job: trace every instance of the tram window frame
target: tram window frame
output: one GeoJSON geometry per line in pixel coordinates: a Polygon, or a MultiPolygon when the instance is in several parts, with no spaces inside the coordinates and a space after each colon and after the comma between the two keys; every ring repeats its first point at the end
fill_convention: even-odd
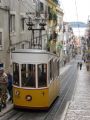
{"type": "MultiPolygon", "coordinates": [[[[23,83],[25,84],[22,84],[22,87],[26,87],[35,88],[36,86],[36,65],[34,64],[26,64],[26,69],[25,74],[26,72],[26,78],[23,83]],[[34,74],[33,75],[33,73],[34,73],[34,74]],[[30,83],[30,81],[31,81],[31,82],[30,83]]],[[[21,77],[21,84],[22,82],[22,75],[21,77]]]]}
{"type": "Polygon", "coordinates": [[[17,63],[13,63],[13,84],[17,86],[21,86],[20,85],[19,72],[19,64],[17,63]]]}
{"type": "Polygon", "coordinates": [[[24,86],[24,80],[26,79],[26,64],[21,64],[21,85],[22,87],[24,86]],[[22,77],[22,76],[24,76],[22,77]],[[23,78],[24,77],[24,78],[23,78]]]}
{"type": "Polygon", "coordinates": [[[37,71],[38,83],[38,88],[43,87],[47,87],[47,64],[46,63],[44,64],[38,64],[37,66],[37,70],[38,72],[37,71]],[[40,69],[40,67],[41,67],[41,68],[40,69]],[[41,73],[40,74],[40,72],[41,72],[41,73]]]}

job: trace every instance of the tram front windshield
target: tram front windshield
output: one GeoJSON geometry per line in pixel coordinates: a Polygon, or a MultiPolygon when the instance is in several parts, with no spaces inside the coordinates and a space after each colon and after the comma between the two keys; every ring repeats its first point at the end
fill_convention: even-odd
{"type": "Polygon", "coordinates": [[[36,86],[39,87],[47,87],[47,64],[39,64],[37,65],[37,69],[36,70],[36,66],[35,64],[23,64],[13,63],[13,84],[17,86],[24,87],[29,87],[36,88],[36,86]],[[36,76],[36,71],[37,70],[37,74],[36,76]],[[37,86],[36,83],[36,79],[37,81],[37,86]],[[37,76],[37,78],[35,77],[37,76]]]}
{"type": "Polygon", "coordinates": [[[22,64],[21,67],[21,81],[22,87],[35,87],[35,65],[31,64],[27,64],[26,66],[26,64],[22,64]]]}
{"type": "Polygon", "coordinates": [[[35,69],[35,65],[31,64],[21,64],[21,66],[19,69],[19,64],[17,63],[13,63],[13,84],[17,86],[20,86],[20,74],[19,74],[21,70],[21,87],[36,87],[35,84],[35,71],[36,73],[35,69]]]}

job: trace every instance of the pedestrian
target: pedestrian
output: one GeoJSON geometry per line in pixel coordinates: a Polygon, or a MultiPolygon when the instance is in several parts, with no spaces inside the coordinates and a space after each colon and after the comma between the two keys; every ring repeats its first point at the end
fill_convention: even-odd
{"type": "Polygon", "coordinates": [[[79,63],[80,69],[81,71],[82,68],[82,62],[79,63]]]}
{"type": "Polygon", "coordinates": [[[66,64],[66,60],[64,60],[64,67],[66,64]]]}
{"type": "Polygon", "coordinates": [[[9,99],[10,102],[12,99],[12,82],[13,84],[12,76],[9,71],[7,74],[8,82],[7,87],[9,94],[10,98],[9,99]]]}
{"type": "Polygon", "coordinates": [[[7,76],[5,72],[4,71],[3,64],[1,62],[0,67],[0,100],[1,108],[2,108],[6,107],[7,93],[7,76]]]}
{"type": "Polygon", "coordinates": [[[84,57],[84,59],[84,64],[86,61],[84,57]]]}
{"type": "Polygon", "coordinates": [[[78,61],[77,66],[78,69],[80,65],[78,61]]]}

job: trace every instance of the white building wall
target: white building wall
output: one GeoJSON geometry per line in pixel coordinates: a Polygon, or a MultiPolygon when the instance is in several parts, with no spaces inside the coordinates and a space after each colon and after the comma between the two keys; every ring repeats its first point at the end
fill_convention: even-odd
{"type": "Polygon", "coordinates": [[[13,44],[24,40],[28,40],[32,39],[29,37],[31,37],[30,32],[27,32],[27,29],[25,24],[25,29],[26,30],[22,31],[21,26],[21,17],[25,17],[26,12],[30,12],[29,11],[31,12],[36,10],[31,8],[33,7],[33,0],[1,0],[0,5],[0,32],[2,32],[2,47],[0,44],[0,63],[3,62],[6,69],[9,69],[10,65],[10,55],[9,48],[10,48],[9,44],[10,42],[13,46],[13,44]],[[11,15],[15,15],[15,31],[9,33],[9,28],[10,28],[9,24],[9,20],[10,16],[11,15]],[[5,10],[3,9],[9,9],[9,11],[5,10]],[[9,40],[9,36],[10,34],[10,38],[9,40]],[[9,12],[10,14],[9,16],[9,12]]]}
{"type": "MultiPolygon", "coordinates": [[[[0,5],[0,32],[2,32],[2,45],[0,45],[0,63],[3,63],[5,68],[7,69],[9,67],[10,61],[10,56],[8,51],[9,49],[9,23],[8,25],[9,21],[9,14],[7,9],[6,11],[6,7],[2,6],[2,8],[0,5]]],[[[4,6],[4,3],[3,4],[4,6]]]]}
{"type": "Polygon", "coordinates": [[[7,6],[5,7],[9,6],[9,1],[7,0],[1,0],[0,5],[1,6],[5,6],[3,7],[7,6]]]}
{"type": "Polygon", "coordinates": [[[35,13],[35,7],[33,3],[33,0],[10,0],[10,12],[11,14],[15,14],[15,32],[12,32],[10,33],[11,39],[12,44],[14,44],[18,42],[26,40],[30,40],[30,38],[31,40],[30,35],[31,37],[30,32],[28,32],[26,24],[26,19],[24,22],[24,26],[25,28],[22,32],[21,25],[21,20],[22,18],[26,18],[27,17],[26,13],[31,13],[29,12],[33,13],[31,12],[35,13]]]}
{"type": "MultiPolygon", "coordinates": [[[[0,9],[0,28],[3,32],[3,46],[4,46],[2,50],[0,50],[0,59],[1,63],[3,61],[5,62],[5,66],[9,66],[10,65],[10,61],[9,57],[10,57],[9,53],[7,53],[9,46],[9,41],[11,44],[12,45],[18,42],[23,41],[25,40],[30,41],[31,37],[32,36],[30,31],[27,30],[26,21],[25,21],[24,25],[25,23],[25,28],[22,32],[21,25],[21,18],[25,18],[27,17],[26,13],[31,12],[31,13],[35,13],[37,8],[37,1],[36,4],[32,2],[34,1],[32,0],[1,0],[2,2],[1,1],[0,6],[2,6],[6,8],[9,8],[10,12],[10,16],[9,13],[6,11],[4,11],[0,9]],[[11,15],[15,15],[15,31],[10,32],[10,41],[9,38],[9,30],[10,26],[9,25],[9,21],[8,21],[11,15]]],[[[46,39],[47,39],[45,35],[45,40],[44,38],[42,42],[43,43],[42,47],[45,48],[45,44],[47,40],[46,39]]],[[[45,0],[40,0],[42,3],[43,1],[44,7],[47,6],[47,1],[45,0]]],[[[46,34],[46,33],[44,30],[42,34],[46,34]]],[[[29,16],[31,16],[31,17],[36,15],[34,14],[29,16]]]]}

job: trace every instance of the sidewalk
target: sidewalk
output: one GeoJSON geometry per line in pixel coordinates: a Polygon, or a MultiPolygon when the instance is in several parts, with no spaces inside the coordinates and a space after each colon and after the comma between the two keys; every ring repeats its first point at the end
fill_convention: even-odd
{"type": "Polygon", "coordinates": [[[0,116],[2,116],[8,112],[12,109],[13,109],[13,105],[11,101],[9,102],[8,100],[6,108],[3,108],[0,113],[0,116]]]}
{"type": "Polygon", "coordinates": [[[86,68],[85,63],[82,68],[82,70],[78,70],[78,77],[77,81],[76,86],[73,97],[72,98],[72,99],[68,105],[68,107],[66,107],[63,118],[62,120],[90,120],[90,71],[87,71],[86,68]]]}

